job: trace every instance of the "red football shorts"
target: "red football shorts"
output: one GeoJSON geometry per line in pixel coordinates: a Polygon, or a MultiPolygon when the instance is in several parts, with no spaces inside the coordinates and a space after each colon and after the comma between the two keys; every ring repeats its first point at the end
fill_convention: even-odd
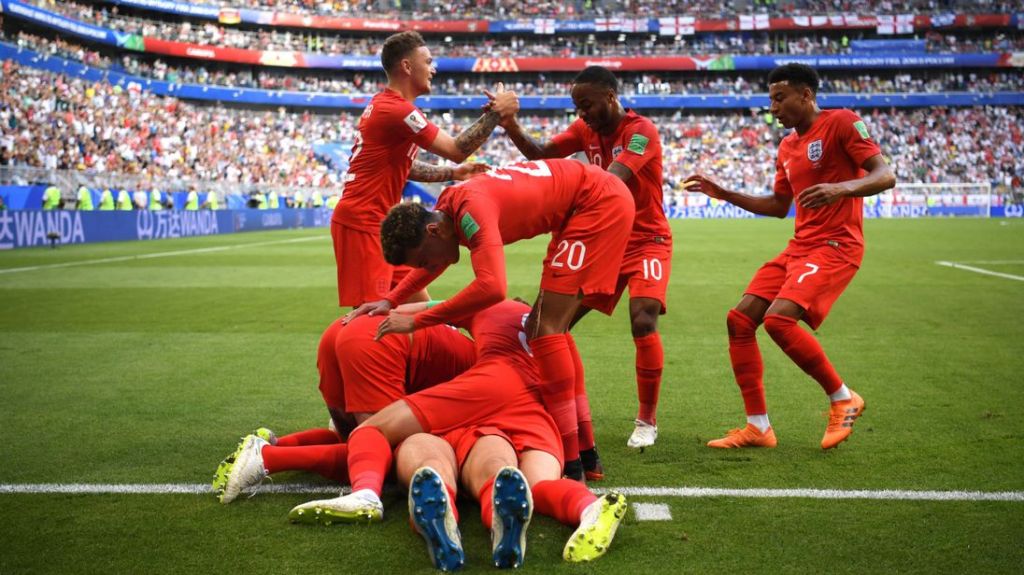
{"type": "Polygon", "coordinates": [[[661,305],[660,315],[667,312],[667,294],[672,262],[672,243],[671,238],[656,237],[630,241],[627,246],[617,280],[615,293],[607,295],[595,294],[584,299],[584,305],[608,315],[613,312],[627,286],[630,298],[648,298],[657,300],[661,305]]]}
{"type": "Polygon", "coordinates": [[[771,302],[776,299],[787,299],[801,306],[805,311],[803,319],[815,331],[826,318],[832,306],[853,278],[860,267],[846,260],[837,248],[825,245],[805,255],[795,256],[784,251],[774,259],[764,264],[753,277],[745,292],[771,302]]]}
{"type": "Polygon", "coordinates": [[[540,287],[544,290],[567,295],[574,295],[582,292],[584,296],[614,293],[635,213],[634,202],[627,187],[616,177],[603,178],[600,189],[596,190],[567,221],[565,227],[552,235],[544,262],[540,287]]]}
{"type": "Polygon", "coordinates": [[[412,269],[406,266],[392,266],[384,260],[379,235],[350,228],[333,221],[331,225],[331,233],[336,261],[339,307],[354,307],[364,303],[383,299],[394,285],[398,283],[412,269]]]}
{"type": "MultiPolygon", "coordinates": [[[[497,427],[517,450],[537,449],[550,453],[562,461],[561,439],[554,422],[544,409],[535,390],[535,381],[514,366],[499,359],[483,360],[451,381],[407,396],[404,400],[410,407],[425,432],[443,436],[454,432],[477,433],[476,437],[495,433],[478,433],[475,428],[497,427]]],[[[449,441],[459,456],[460,466],[474,441],[455,438],[459,441],[449,441]]]]}

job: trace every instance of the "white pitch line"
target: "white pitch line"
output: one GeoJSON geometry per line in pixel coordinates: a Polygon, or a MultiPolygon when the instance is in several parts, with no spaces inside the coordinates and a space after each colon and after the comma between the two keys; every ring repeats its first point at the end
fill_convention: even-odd
{"type": "MultiPolygon", "coordinates": [[[[747,488],[739,489],[695,487],[607,487],[595,490],[601,493],[614,489],[626,495],[648,497],[702,498],[721,497],[753,498],[844,499],[931,501],[997,501],[1024,502],[1024,491],[985,492],[981,491],[855,490],[794,488],[790,489],[747,488]]],[[[212,494],[210,484],[0,484],[0,494],[188,494],[205,495],[212,494]]],[[[337,494],[348,490],[336,486],[308,484],[265,484],[258,488],[259,493],[308,494],[337,494]]]]}
{"type": "Polygon", "coordinates": [[[672,521],[672,516],[668,504],[642,503],[633,503],[634,513],[638,521],[672,521]]]}
{"type": "Polygon", "coordinates": [[[835,499],[913,500],[942,501],[1015,501],[1024,502],[1024,492],[1019,491],[1003,492],[889,490],[849,490],[827,489],[772,489],[756,488],[736,489],[685,487],[679,488],[657,487],[625,487],[617,490],[626,495],[645,496],[703,498],[714,497],[835,499]]]}
{"type": "Polygon", "coordinates": [[[231,244],[233,245],[152,253],[146,254],[77,261],[26,267],[4,269],[0,269],[0,275],[4,274],[90,265],[149,259],[194,254],[215,252],[236,249],[300,242],[324,239],[318,235],[308,237],[243,244],[231,244]]]}
{"type": "Polygon", "coordinates": [[[936,261],[935,263],[938,265],[957,269],[961,269],[981,274],[1019,281],[1024,281],[1024,276],[1002,273],[962,264],[960,263],[944,261],[936,261]]]}

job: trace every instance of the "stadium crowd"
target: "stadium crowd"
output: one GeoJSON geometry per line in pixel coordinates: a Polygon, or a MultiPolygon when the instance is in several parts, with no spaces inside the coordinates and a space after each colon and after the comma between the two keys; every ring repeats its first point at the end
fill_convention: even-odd
{"type": "MultiPolygon", "coordinates": [[[[128,89],[35,70],[4,61],[0,85],[0,165],[128,174],[154,180],[214,181],[324,187],[338,187],[341,176],[313,154],[315,143],[353,143],[359,111],[322,114],[200,106],[147,93],[132,85],[128,89]]],[[[871,132],[890,158],[900,182],[986,182],[1019,190],[1024,183],[1024,129],[1024,107],[944,108],[862,110],[871,132]]],[[[713,174],[726,186],[764,194],[771,190],[776,145],[783,133],[756,110],[718,114],[650,114],[663,136],[666,188],[681,192],[681,180],[697,170],[713,174]]],[[[491,164],[504,164],[521,158],[509,140],[498,129],[476,158],[491,164]]],[[[551,135],[564,129],[572,118],[561,114],[553,116],[524,115],[520,122],[534,133],[551,135]]],[[[451,133],[459,133],[474,117],[444,113],[432,119],[451,133]]],[[[437,162],[435,157],[423,154],[420,160],[437,162]]]]}
{"type": "MultiPolygon", "coordinates": [[[[176,66],[157,58],[129,54],[109,56],[58,37],[51,39],[21,31],[12,38],[5,39],[45,55],[53,55],[82,62],[94,67],[124,72],[138,76],[177,83],[343,94],[372,94],[384,88],[384,73],[375,73],[236,66],[207,63],[197,66],[176,66]]],[[[1018,91],[1024,89],[1024,75],[1014,72],[907,72],[873,73],[823,72],[821,92],[826,93],[871,93],[894,92],[935,93],[956,91],[983,92],[1018,91]]],[[[765,93],[761,75],[729,74],[657,73],[620,73],[622,95],[716,94],[733,95],[765,93]]],[[[432,92],[437,95],[480,94],[498,81],[503,81],[521,95],[564,95],[570,91],[572,73],[560,74],[541,74],[526,81],[519,75],[446,74],[435,79],[432,92]]]]}
{"type": "MultiPolygon", "coordinates": [[[[523,57],[692,56],[712,54],[795,54],[846,54],[852,51],[849,36],[823,33],[796,35],[760,32],[747,32],[740,34],[708,34],[696,36],[620,35],[614,40],[585,35],[532,36],[494,35],[453,39],[450,35],[440,40],[427,38],[434,57],[523,57]]],[[[116,7],[37,0],[39,4],[55,12],[103,27],[144,36],[215,46],[246,49],[307,52],[351,56],[376,56],[385,37],[357,36],[339,36],[328,33],[297,33],[275,30],[245,31],[220,25],[216,22],[166,21],[121,15],[116,7]]],[[[973,36],[932,30],[923,34],[927,51],[934,53],[964,53],[1024,50],[1024,34],[1009,32],[973,36]]],[[[853,35],[863,37],[866,33],[859,31],[853,35]]]]}
{"type": "Polygon", "coordinates": [[[515,0],[378,0],[374,2],[358,2],[346,0],[203,0],[203,4],[234,8],[247,8],[281,12],[333,16],[358,13],[358,17],[435,20],[455,19],[576,18],[639,16],[674,13],[684,15],[698,15],[704,18],[727,18],[745,14],[766,13],[774,17],[836,13],[894,14],[928,12],[1008,13],[1017,8],[1016,2],[1001,0],[832,0],[823,2],[807,0],[743,0],[736,2],[722,2],[718,0],[586,0],[522,2],[515,0]]]}

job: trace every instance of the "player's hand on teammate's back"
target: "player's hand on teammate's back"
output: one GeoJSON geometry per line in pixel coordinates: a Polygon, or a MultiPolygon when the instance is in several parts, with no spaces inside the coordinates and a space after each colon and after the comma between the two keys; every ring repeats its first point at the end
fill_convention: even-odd
{"type": "Polygon", "coordinates": [[[811,209],[825,206],[833,203],[844,196],[846,191],[846,187],[844,183],[825,183],[812,185],[799,194],[797,199],[801,207],[811,209]]]}
{"type": "Polygon", "coordinates": [[[485,172],[489,170],[490,166],[486,164],[477,162],[467,162],[456,166],[453,170],[452,175],[453,179],[459,181],[466,180],[474,176],[485,172]]]}
{"type": "Polygon", "coordinates": [[[386,299],[373,302],[364,303],[347,314],[342,319],[342,324],[347,324],[356,318],[362,315],[379,315],[388,313],[391,309],[391,304],[386,299]]]}
{"type": "Polygon", "coordinates": [[[699,191],[710,197],[718,199],[725,199],[725,190],[715,182],[702,174],[693,174],[686,179],[683,184],[683,188],[690,192],[699,191]]]}
{"type": "Polygon", "coordinates": [[[379,341],[384,336],[391,333],[412,333],[414,330],[414,316],[399,313],[392,311],[384,321],[379,325],[375,341],[379,341]]]}
{"type": "Polygon", "coordinates": [[[488,97],[489,101],[484,107],[485,112],[495,112],[503,119],[514,117],[519,110],[519,102],[516,94],[512,91],[506,91],[502,82],[498,82],[493,93],[484,89],[484,94],[488,97]]]}

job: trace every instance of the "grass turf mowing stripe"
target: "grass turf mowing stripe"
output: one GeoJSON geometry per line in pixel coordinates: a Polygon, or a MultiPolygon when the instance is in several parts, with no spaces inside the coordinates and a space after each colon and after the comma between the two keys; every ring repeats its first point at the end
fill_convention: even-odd
{"type": "Polygon", "coordinates": [[[248,248],[301,242],[324,239],[320,236],[313,236],[253,243],[233,244],[225,246],[219,246],[162,252],[158,252],[146,254],[77,261],[16,268],[0,269],[0,274],[6,274],[22,272],[54,269],[79,266],[110,263],[197,254],[223,251],[242,248],[248,248]]]}
{"type": "Polygon", "coordinates": [[[1019,281],[1024,281],[1024,276],[1020,276],[1012,274],[1002,273],[962,264],[961,263],[945,261],[935,261],[937,265],[954,268],[981,274],[1019,281]]]}
{"type": "MultiPolygon", "coordinates": [[[[741,489],[692,487],[619,487],[614,489],[626,495],[639,496],[692,498],[727,497],[770,499],[776,498],[829,499],[909,500],[924,501],[999,501],[1024,502],[1024,491],[1001,492],[913,490],[850,490],[798,488],[788,489],[745,488],[741,489]]],[[[0,484],[0,494],[213,494],[209,484],[0,484]]],[[[258,493],[315,494],[345,493],[348,489],[325,485],[303,484],[260,485],[258,493]]],[[[613,488],[594,489],[600,494],[613,488]]]]}

